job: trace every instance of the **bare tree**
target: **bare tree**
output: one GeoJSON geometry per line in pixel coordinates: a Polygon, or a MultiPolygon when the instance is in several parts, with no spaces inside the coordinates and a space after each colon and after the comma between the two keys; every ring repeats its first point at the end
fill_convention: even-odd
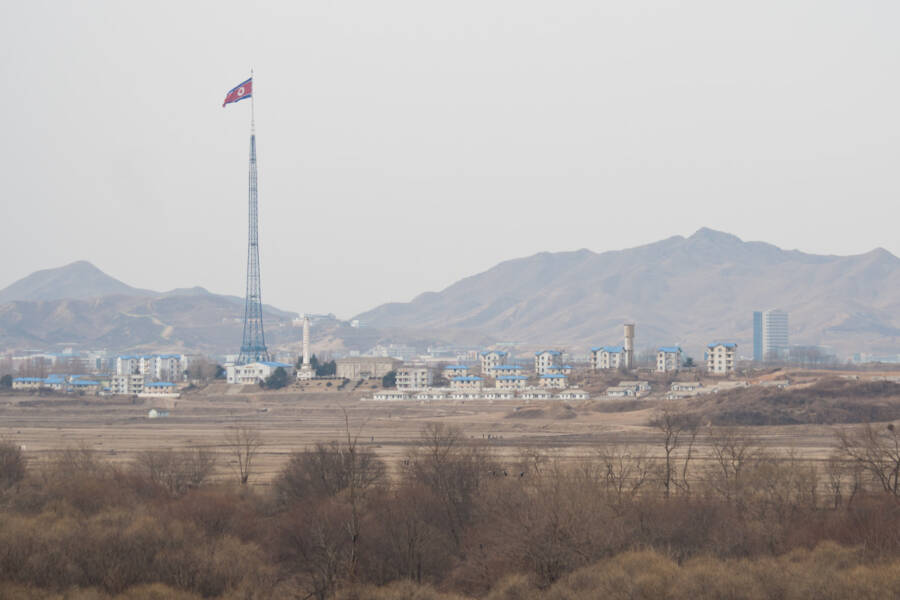
{"type": "Polygon", "coordinates": [[[736,501],[741,495],[746,471],[756,459],[760,458],[761,450],[751,437],[733,428],[720,428],[713,431],[708,438],[709,442],[712,464],[707,480],[712,489],[727,502],[736,501]]]}
{"type": "Polygon", "coordinates": [[[201,485],[212,473],[215,467],[216,459],[215,453],[206,448],[198,447],[184,450],[177,450],[169,449],[144,451],[137,456],[133,464],[135,471],[164,488],[172,495],[181,495],[189,489],[201,485]]]}
{"type": "Polygon", "coordinates": [[[243,424],[229,428],[226,432],[224,442],[227,453],[235,462],[241,484],[246,485],[251,474],[253,462],[263,444],[261,434],[257,428],[243,424]]]}
{"type": "Polygon", "coordinates": [[[837,450],[840,455],[856,464],[882,487],[883,491],[900,498],[900,431],[892,424],[876,428],[871,424],[866,424],[863,428],[853,431],[844,429],[837,431],[837,450]]]}
{"type": "Polygon", "coordinates": [[[596,451],[600,461],[606,493],[614,507],[621,507],[625,502],[633,499],[647,480],[652,470],[652,463],[647,457],[647,452],[645,448],[629,448],[612,444],[601,447],[596,451]]]}
{"type": "Polygon", "coordinates": [[[699,421],[695,416],[687,414],[669,406],[665,406],[656,413],[651,421],[651,425],[658,429],[663,434],[664,462],[661,477],[665,498],[669,498],[673,487],[679,487],[686,495],[690,493],[688,471],[699,426],[699,421]],[[685,453],[679,468],[679,460],[676,452],[680,447],[685,447],[685,453]]]}

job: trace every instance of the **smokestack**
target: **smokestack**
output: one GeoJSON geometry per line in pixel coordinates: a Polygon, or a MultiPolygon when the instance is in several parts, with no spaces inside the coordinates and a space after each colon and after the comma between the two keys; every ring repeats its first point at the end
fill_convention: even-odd
{"type": "Polygon", "coordinates": [[[635,324],[624,324],[624,339],[625,361],[625,365],[626,369],[632,369],[634,364],[634,347],[633,345],[635,324]]]}
{"type": "Polygon", "coordinates": [[[308,316],[304,314],[303,325],[303,343],[302,348],[303,366],[310,366],[310,324],[308,316]]]}

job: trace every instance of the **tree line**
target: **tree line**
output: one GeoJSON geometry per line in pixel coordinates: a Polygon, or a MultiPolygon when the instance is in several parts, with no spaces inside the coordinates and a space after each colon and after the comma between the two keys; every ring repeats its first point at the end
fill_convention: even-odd
{"type": "Polygon", "coordinates": [[[654,448],[601,443],[577,463],[533,448],[506,458],[454,426],[429,423],[397,464],[388,465],[347,417],[339,439],[293,451],[269,487],[251,487],[264,437],[249,425],[229,428],[218,449],[192,447],[145,451],[125,465],[114,465],[88,448],[66,448],[31,464],[14,442],[0,443],[0,597],[39,597],[79,589],[90,597],[355,598],[537,598],[626,597],[633,598],[774,597],[889,597],[900,581],[900,436],[892,425],[870,425],[836,431],[832,457],[815,462],[771,450],[744,429],[702,427],[691,415],[663,410],[652,419],[657,433],[654,448]],[[216,470],[233,473],[226,481],[212,479],[216,470]]]}

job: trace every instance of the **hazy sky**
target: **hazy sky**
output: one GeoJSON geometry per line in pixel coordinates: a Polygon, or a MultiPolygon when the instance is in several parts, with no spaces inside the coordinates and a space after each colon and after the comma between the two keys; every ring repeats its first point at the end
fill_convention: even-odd
{"type": "Polygon", "coordinates": [[[242,295],[246,252],[249,101],[221,108],[225,92],[255,71],[263,299],[282,308],[350,316],[386,301],[405,301],[507,260],[541,251],[621,249],[709,226],[747,238],[817,253],[854,254],[880,246],[900,255],[898,193],[900,189],[900,2],[863,0],[639,2],[490,0],[423,1],[189,2],[29,2],[4,2],[0,11],[0,72],[5,89],[0,98],[2,209],[0,288],[36,270],[85,258],[130,285],[161,290],[198,284],[218,292],[242,295]]]}

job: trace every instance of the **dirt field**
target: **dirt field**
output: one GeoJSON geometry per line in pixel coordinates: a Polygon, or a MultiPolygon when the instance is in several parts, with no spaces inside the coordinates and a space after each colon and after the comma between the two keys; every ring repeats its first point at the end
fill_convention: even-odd
{"type": "MultiPolygon", "coordinates": [[[[513,457],[527,447],[537,447],[572,460],[591,455],[598,444],[609,442],[646,446],[646,452],[659,453],[659,435],[646,423],[660,399],[651,399],[626,412],[603,412],[604,399],[573,403],[516,400],[486,401],[379,402],[365,399],[372,391],[345,392],[311,388],[301,392],[262,392],[252,387],[245,391],[218,385],[171,400],[21,395],[0,395],[0,436],[24,445],[29,458],[38,460],[55,450],[68,446],[86,445],[103,453],[113,461],[126,462],[145,449],[203,445],[221,449],[226,429],[239,423],[258,427],[265,442],[253,478],[262,485],[273,477],[291,452],[318,441],[345,439],[344,410],[349,416],[353,433],[359,432],[359,440],[392,464],[397,464],[427,422],[442,422],[459,426],[474,440],[484,440],[501,455],[513,457]],[[170,417],[148,420],[150,407],[168,408],[170,417]]],[[[825,458],[833,442],[832,427],[806,425],[750,428],[770,449],[794,450],[803,457],[825,458]]],[[[220,461],[220,477],[229,476],[230,466],[224,460],[220,461]]]]}

